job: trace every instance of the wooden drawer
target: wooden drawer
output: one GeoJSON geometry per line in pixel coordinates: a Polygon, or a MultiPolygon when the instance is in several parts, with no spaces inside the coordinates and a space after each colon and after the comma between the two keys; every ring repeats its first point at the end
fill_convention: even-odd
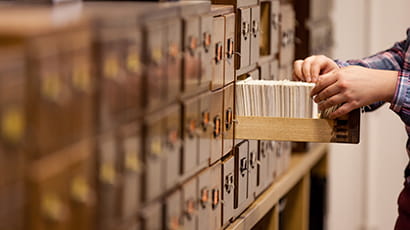
{"type": "Polygon", "coordinates": [[[121,175],[119,169],[119,164],[118,149],[117,134],[114,132],[103,134],[99,139],[97,147],[97,153],[98,161],[97,172],[98,206],[98,226],[102,229],[111,229],[119,220],[120,214],[117,209],[119,192],[121,175]]]}
{"type": "Polygon", "coordinates": [[[73,229],[86,230],[95,228],[96,206],[96,188],[94,178],[94,172],[93,168],[95,161],[92,154],[93,150],[89,149],[90,152],[88,153],[89,157],[81,161],[75,163],[70,167],[69,190],[70,206],[71,214],[70,218],[71,220],[69,229],[73,229]]]}
{"type": "MultiPolygon", "coordinates": [[[[199,129],[200,133],[199,142],[199,154],[198,158],[199,162],[199,165],[208,165],[210,161],[211,155],[211,140],[213,137],[213,122],[211,114],[212,107],[211,100],[211,92],[206,92],[200,96],[200,112],[199,110],[200,118],[200,125],[199,129]]],[[[218,156],[211,157],[215,160],[218,156]]]]}
{"type": "Polygon", "coordinates": [[[249,179],[248,186],[248,194],[251,199],[252,199],[257,196],[257,191],[260,190],[258,186],[264,179],[265,178],[261,177],[260,173],[261,164],[265,163],[258,160],[258,156],[260,152],[260,148],[258,148],[258,141],[253,140],[249,140],[249,153],[248,158],[249,170],[248,181],[249,179]],[[255,147],[256,144],[256,149],[255,147]]]}
{"type": "Polygon", "coordinates": [[[224,91],[225,90],[221,89],[220,90],[212,92],[211,97],[211,120],[212,122],[213,132],[211,140],[211,164],[218,160],[222,157],[223,146],[222,142],[223,140],[222,136],[223,130],[223,105],[224,99],[223,95],[224,91]]]}
{"type": "Polygon", "coordinates": [[[136,119],[140,116],[142,112],[144,93],[143,67],[142,60],[142,34],[140,29],[135,24],[133,28],[128,28],[126,34],[123,51],[122,61],[121,63],[124,67],[126,74],[126,79],[124,85],[123,97],[124,109],[124,114],[120,117],[122,117],[121,121],[126,123],[136,119]]]}
{"type": "Polygon", "coordinates": [[[183,74],[183,91],[187,94],[191,94],[197,91],[199,87],[200,79],[200,73],[201,62],[200,51],[200,22],[199,17],[193,17],[183,21],[183,32],[184,30],[183,39],[183,51],[184,55],[183,74]]]}
{"type": "Polygon", "coordinates": [[[69,91],[65,93],[66,106],[64,106],[64,116],[67,117],[67,122],[63,125],[65,126],[64,131],[67,135],[67,143],[71,143],[85,138],[89,138],[95,131],[95,90],[96,76],[92,71],[92,67],[93,63],[92,58],[91,35],[90,31],[85,26],[84,28],[70,31],[66,34],[62,34],[59,41],[61,66],[61,72],[62,80],[69,91]]]}
{"type": "Polygon", "coordinates": [[[294,60],[295,38],[295,13],[292,7],[292,5],[288,4],[283,4],[280,8],[281,19],[280,36],[280,41],[279,58],[280,66],[292,65],[294,60]]]}
{"type": "MultiPolygon", "coordinates": [[[[213,48],[213,43],[216,38],[214,37],[217,35],[214,31],[213,23],[214,19],[211,15],[205,15],[201,17],[201,30],[200,34],[201,44],[201,69],[200,84],[201,88],[207,89],[210,87],[212,88],[211,82],[213,77],[212,69],[212,65],[215,52],[213,48]]],[[[220,33],[220,31],[217,32],[220,33]]]]}
{"type": "Polygon", "coordinates": [[[197,223],[198,214],[197,185],[197,178],[193,178],[182,186],[182,194],[183,198],[182,209],[183,215],[182,219],[183,225],[183,229],[196,229],[197,223]]]}
{"type": "Polygon", "coordinates": [[[278,0],[272,0],[271,11],[271,43],[270,41],[271,49],[271,54],[276,55],[279,51],[279,46],[280,22],[280,1],[278,0]]]}
{"type": "MultiPolygon", "coordinates": [[[[26,86],[25,72],[26,68],[22,50],[16,47],[13,49],[1,49],[3,54],[0,58],[0,130],[0,155],[3,154],[0,165],[0,171],[13,167],[17,173],[18,169],[22,170],[22,165],[17,164],[9,164],[15,159],[22,159],[23,155],[21,146],[28,136],[27,131],[27,117],[28,113],[26,111],[26,94],[25,90],[26,86]]],[[[22,176],[21,174],[2,174],[3,175],[7,175],[11,177],[14,175],[18,175],[22,176]]],[[[0,180],[0,186],[4,183],[0,180]]]]}
{"type": "Polygon", "coordinates": [[[249,197],[248,194],[248,185],[249,163],[249,141],[245,140],[235,146],[235,199],[234,206],[236,215],[239,215],[247,206],[249,197]]]}
{"type": "Polygon", "coordinates": [[[250,65],[250,61],[251,31],[251,8],[240,8],[242,9],[238,9],[237,18],[238,23],[237,26],[237,40],[236,38],[237,44],[237,52],[241,54],[236,59],[236,69],[240,69],[246,67],[250,65]]]}
{"type": "Polygon", "coordinates": [[[214,90],[222,88],[224,84],[224,49],[225,51],[224,44],[225,19],[223,16],[213,17],[213,47],[211,50],[213,59],[212,62],[212,78],[210,90],[214,90]]]}
{"type": "Polygon", "coordinates": [[[182,224],[181,222],[182,216],[181,203],[182,205],[181,198],[182,200],[181,191],[177,190],[165,198],[165,223],[164,229],[169,230],[176,230],[181,228],[182,224]]]}
{"type": "Polygon", "coordinates": [[[236,46],[235,25],[235,17],[236,17],[235,13],[225,14],[225,45],[224,43],[225,48],[224,57],[225,61],[224,66],[225,64],[224,79],[224,85],[226,85],[230,84],[235,81],[235,59],[237,58],[235,54],[236,46]]]}
{"type": "MultiPolygon", "coordinates": [[[[222,190],[223,192],[222,183],[222,166],[220,162],[218,162],[210,168],[210,178],[211,176],[210,185],[210,200],[211,198],[210,207],[211,205],[210,222],[209,229],[219,229],[221,228],[222,220],[222,209],[223,205],[222,198],[222,190]]],[[[227,200],[229,200],[228,197],[227,200]]]]}
{"type": "Polygon", "coordinates": [[[199,175],[198,176],[198,187],[197,191],[198,209],[198,229],[200,230],[215,229],[210,227],[211,223],[212,199],[212,189],[211,182],[213,177],[211,177],[211,169],[209,168],[203,172],[199,175]]]}
{"type": "Polygon", "coordinates": [[[198,129],[201,119],[199,112],[200,101],[200,97],[196,97],[188,100],[183,101],[183,140],[182,165],[182,175],[190,175],[198,170],[198,146],[199,138],[198,129]]]}
{"type": "Polygon", "coordinates": [[[181,112],[181,108],[179,104],[175,104],[167,108],[166,115],[165,142],[164,149],[165,169],[164,171],[165,189],[168,190],[174,187],[178,182],[180,177],[181,161],[182,134],[181,129],[181,123],[182,119],[181,112]]]}
{"type": "Polygon", "coordinates": [[[166,89],[166,68],[165,68],[167,56],[165,52],[165,45],[166,27],[161,23],[154,23],[145,27],[146,38],[144,41],[145,46],[147,50],[146,53],[147,67],[145,72],[146,82],[146,106],[149,111],[152,111],[159,108],[164,102],[163,101],[165,95],[166,89]]]}
{"type": "Polygon", "coordinates": [[[27,122],[28,130],[35,130],[35,134],[30,135],[30,141],[28,144],[29,151],[32,158],[38,158],[57,150],[67,143],[67,134],[66,130],[69,122],[68,116],[64,115],[65,109],[68,104],[66,99],[67,93],[71,94],[69,86],[62,78],[59,55],[57,51],[58,47],[54,36],[43,40],[41,39],[33,41],[33,50],[40,50],[44,43],[48,43],[50,50],[45,49],[37,55],[32,57],[28,64],[31,75],[27,78],[28,89],[27,96],[27,102],[31,105],[27,112],[30,114],[30,120],[27,122]],[[61,129],[56,129],[56,127],[61,127],[61,129]]]}
{"type": "Polygon", "coordinates": [[[146,207],[141,211],[141,222],[142,230],[162,230],[162,220],[163,216],[162,211],[162,206],[161,202],[158,201],[153,203],[146,207]]]}
{"type": "Polygon", "coordinates": [[[235,106],[234,101],[235,103],[234,92],[235,88],[234,83],[230,85],[225,87],[224,90],[224,102],[223,123],[223,150],[222,154],[223,156],[227,154],[231,151],[232,151],[234,143],[234,130],[235,122],[234,124],[235,110],[235,106]]]}
{"type": "MultiPolygon", "coordinates": [[[[82,208],[73,206],[78,194],[84,195],[85,200],[91,201],[87,195],[89,193],[81,193],[87,189],[80,191],[72,185],[76,185],[73,179],[78,178],[86,178],[89,172],[82,171],[83,166],[89,164],[92,151],[92,143],[88,141],[83,141],[70,146],[58,152],[56,152],[38,161],[32,163],[28,171],[29,176],[26,190],[31,192],[26,195],[27,201],[27,212],[26,229],[72,229],[72,226],[76,226],[76,229],[87,229],[88,224],[78,219],[75,212],[84,211],[82,208]]],[[[85,181],[89,182],[89,176],[85,181]]]]}
{"type": "Polygon", "coordinates": [[[251,20],[250,27],[251,33],[250,38],[251,36],[250,53],[250,64],[254,64],[258,62],[259,61],[260,53],[260,6],[256,6],[251,8],[251,20]]]}
{"type": "Polygon", "coordinates": [[[234,216],[234,202],[235,198],[234,193],[235,187],[235,161],[233,156],[226,158],[222,163],[222,226],[227,226],[233,218],[234,216]]]}
{"type": "Polygon", "coordinates": [[[102,71],[98,74],[100,78],[98,82],[99,92],[98,98],[99,102],[98,108],[99,118],[98,126],[100,126],[100,130],[104,132],[114,127],[118,124],[122,112],[124,107],[122,100],[126,78],[126,74],[123,64],[122,66],[123,55],[124,39],[118,36],[113,37],[111,34],[116,34],[123,33],[123,30],[101,27],[101,36],[97,42],[98,46],[94,52],[94,58],[101,61],[99,64],[101,68],[97,68],[97,71],[102,71]]]}
{"type": "Polygon", "coordinates": [[[144,157],[143,155],[145,172],[143,180],[144,184],[143,188],[144,188],[143,192],[144,200],[147,202],[151,201],[159,197],[165,191],[164,178],[164,167],[163,163],[165,158],[164,150],[166,137],[165,132],[166,117],[164,115],[164,110],[149,115],[145,118],[144,133],[144,157]]]}
{"type": "Polygon", "coordinates": [[[255,197],[256,197],[260,194],[271,184],[273,176],[270,166],[271,167],[275,168],[269,164],[269,160],[271,155],[272,149],[272,145],[269,143],[272,141],[259,141],[259,152],[257,153],[258,167],[258,178],[260,178],[257,183],[255,193],[255,197]]]}
{"type": "Polygon", "coordinates": [[[135,218],[141,206],[141,197],[142,183],[141,179],[142,169],[142,136],[141,138],[142,130],[142,123],[139,121],[122,126],[120,132],[119,151],[118,155],[121,173],[120,183],[119,206],[120,217],[123,223],[135,218]]]}
{"type": "Polygon", "coordinates": [[[168,20],[166,25],[167,29],[167,33],[166,40],[167,38],[166,49],[167,54],[166,71],[166,97],[167,101],[176,101],[181,92],[182,66],[182,30],[182,21],[178,18],[168,20]]]}

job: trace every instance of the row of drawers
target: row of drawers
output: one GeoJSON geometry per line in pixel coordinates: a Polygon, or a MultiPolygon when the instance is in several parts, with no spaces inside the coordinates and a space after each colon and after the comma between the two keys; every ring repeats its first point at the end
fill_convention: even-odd
{"type": "MultiPolygon", "coordinates": [[[[240,53],[242,58],[250,57],[249,51],[259,53],[259,48],[235,50],[234,26],[235,22],[235,14],[231,12],[223,15],[211,15],[201,16],[184,17],[184,19],[168,19],[149,20],[139,27],[135,23],[117,25],[108,19],[105,26],[99,9],[97,13],[91,12],[94,4],[84,6],[85,15],[94,15],[94,23],[103,25],[94,27],[94,32],[90,32],[82,23],[64,32],[57,32],[34,38],[23,34],[14,58],[5,57],[0,68],[2,120],[4,124],[15,123],[4,127],[3,134],[13,145],[20,145],[24,139],[31,159],[37,159],[64,146],[95,134],[105,132],[160,109],[183,98],[187,99],[207,90],[218,90],[235,81],[234,59],[239,60],[234,53],[240,53]],[[202,33],[204,39],[200,44],[199,39],[202,33]]],[[[279,58],[279,64],[287,59],[287,67],[292,60],[291,50],[284,50],[282,56],[290,56],[286,58],[279,58]]],[[[252,36],[240,33],[246,42],[250,42],[252,36]]],[[[247,12],[255,11],[259,13],[260,7],[247,8],[247,12]]],[[[247,22],[239,25],[252,24],[259,25],[259,15],[255,23],[247,22]]],[[[129,9],[124,16],[137,14],[129,9]]],[[[254,39],[257,48],[259,39],[254,39]]],[[[106,9],[109,5],[98,6],[106,9]]],[[[128,5],[123,5],[119,9],[123,9],[128,5]]]]}
{"type": "MultiPolygon", "coordinates": [[[[159,174],[161,170],[148,172],[154,163],[142,164],[138,163],[138,144],[137,137],[132,135],[122,138],[122,144],[118,143],[116,155],[100,157],[96,167],[93,157],[93,141],[86,141],[76,144],[32,164],[28,169],[28,179],[26,184],[16,179],[13,186],[0,187],[2,205],[0,211],[2,218],[13,217],[2,223],[2,229],[12,226],[7,224],[20,224],[12,229],[95,229],[134,229],[137,220],[141,221],[144,230],[153,229],[186,229],[219,229],[226,226],[238,216],[279,176],[286,170],[289,165],[291,147],[289,142],[237,140],[234,148],[220,160],[202,169],[192,176],[176,183],[174,187],[161,195],[158,199],[142,202],[141,195],[157,191],[147,187],[156,188],[164,183],[162,179],[149,173],[159,174]]],[[[105,147],[96,152],[105,152],[114,145],[100,139],[100,144],[105,147]]],[[[160,164],[165,161],[177,156],[169,155],[168,158],[159,158],[160,164]]],[[[167,175],[162,171],[161,175],[167,175]]]]}
{"type": "Polygon", "coordinates": [[[226,226],[238,216],[253,202],[255,198],[269,186],[277,176],[283,173],[289,165],[290,149],[290,144],[285,142],[259,141],[238,141],[234,151],[223,159],[210,167],[200,172],[199,174],[168,194],[163,200],[152,203],[144,208],[141,214],[142,229],[146,230],[163,229],[183,229],[220,229],[226,226]]]}

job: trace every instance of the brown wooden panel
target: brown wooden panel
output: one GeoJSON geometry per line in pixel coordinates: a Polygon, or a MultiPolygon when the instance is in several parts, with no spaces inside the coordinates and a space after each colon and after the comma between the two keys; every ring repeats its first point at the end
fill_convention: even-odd
{"type": "Polygon", "coordinates": [[[251,8],[251,34],[250,55],[250,64],[254,64],[258,62],[259,61],[260,53],[260,7],[256,6],[251,8]]]}
{"type": "Polygon", "coordinates": [[[194,178],[189,181],[182,186],[183,202],[182,206],[182,210],[184,214],[182,219],[183,225],[183,229],[196,229],[197,224],[198,212],[197,191],[197,178],[194,178]]]}
{"type": "Polygon", "coordinates": [[[260,3],[260,31],[261,29],[260,36],[260,55],[263,56],[269,56],[273,53],[271,51],[272,45],[271,47],[272,38],[271,40],[272,32],[272,21],[271,17],[272,17],[271,11],[272,5],[272,1],[265,1],[260,3]]]}
{"type": "Polygon", "coordinates": [[[119,199],[119,211],[122,221],[125,222],[134,218],[137,214],[141,206],[141,197],[142,185],[141,181],[142,165],[142,126],[141,122],[137,121],[126,125],[122,127],[120,132],[119,151],[118,157],[120,162],[120,169],[122,173],[119,199]]]}
{"type": "Polygon", "coordinates": [[[199,142],[199,150],[198,148],[199,154],[198,158],[199,162],[199,165],[208,165],[210,161],[211,153],[211,140],[213,136],[213,122],[211,114],[211,106],[212,108],[211,99],[211,92],[207,92],[200,96],[200,109],[199,113],[200,117],[200,125],[199,129],[200,133],[199,142]]]}
{"type": "Polygon", "coordinates": [[[210,221],[210,229],[219,229],[221,228],[222,220],[222,189],[223,191],[222,184],[222,166],[220,162],[218,162],[209,169],[211,170],[210,175],[211,180],[210,183],[210,196],[211,200],[210,204],[211,206],[210,221]]]}
{"type": "Polygon", "coordinates": [[[166,40],[167,38],[166,50],[167,54],[166,73],[166,97],[167,101],[176,101],[181,92],[182,68],[182,32],[182,24],[181,19],[177,18],[175,19],[169,19],[167,22],[167,33],[166,40]]]}
{"type": "Polygon", "coordinates": [[[215,35],[213,27],[213,17],[210,15],[201,16],[201,30],[200,34],[201,46],[201,65],[200,84],[201,88],[205,88],[208,89],[212,80],[213,75],[212,70],[212,65],[215,51],[214,53],[213,44],[215,39],[215,35]]]}
{"type": "Polygon", "coordinates": [[[222,157],[222,150],[223,146],[222,142],[223,138],[222,139],[223,125],[223,106],[224,98],[223,96],[224,90],[222,89],[219,90],[214,92],[212,92],[211,97],[211,120],[213,124],[213,132],[211,142],[211,164],[218,160],[222,157]]]}
{"type": "Polygon", "coordinates": [[[165,198],[165,223],[164,229],[169,230],[173,230],[180,229],[182,224],[181,222],[182,216],[182,212],[181,207],[182,209],[182,204],[181,199],[182,199],[180,190],[177,190],[165,198]]]}
{"type": "Polygon", "coordinates": [[[248,193],[248,184],[249,162],[248,156],[249,152],[249,142],[246,140],[235,146],[235,199],[234,206],[236,214],[240,214],[246,207],[249,198],[248,193]]]}
{"type": "Polygon", "coordinates": [[[212,181],[215,180],[219,180],[216,178],[210,176],[213,176],[210,168],[202,172],[198,177],[198,187],[197,191],[198,209],[198,229],[200,230],[215,229],[210,227],[212,223],[211,216],[211,212],[213,207],[212,202],[212,181]]]}
{"type": "Polygon", "coordinates": [[[162,216],[163,218],[162,211],[162,207],[161,202],[158,201],[151,204],[147,207],[144,208],[141,213],[141,220],[142,230],[161,230],[162,228],[162,216]]]}
{"type": "Polygon", "coordinates": [[[183,76],[183,89],[184,93],[191,93],[197,91],[199,86],[200,76],[200,65],[201,61],[200,56],[200,21],[198,17],[193,17],[183,21],[183,49],[184,53],[183,76]]]}
{"type": "Polygon", "coordinates": [[[224,49],[225,51],[224,44],[225,19],[223,16],[213,17],[213,38],[212,42],[213,46],[211,50],[213,59],[211,63],[212,63],[212,78],[210,90],[215,90],[223,87],[224,83],[224,49]]]}
{"type": "Polygon", "coordinates": [[[285,66],[292,65],[294,60],[295,38],[295,13],[291,4],[282,4],[280,7],[281,20],[280,33],[280,43],[279,56],[280,66],[285,66]]]}
{"type": "Polygon", "coordinates": [[[239,139],[252,139],[267,140],[290,141],[321,142],[354,143],[359,143],[360,133],[360,110],[354,110],[346,116],[337,120],[319,119],[282,118],[266,117],[237,117],[238,123],[236,127],[236,137],[239,139]]]}
{"type": "Polygon", "coordinates": [[[235,61],[237,57],[236,58],[235,52],[236,46],[235,25],[235,17],[236,17],[235,13],[231,13],[224,16],[225,18],[225,57],[224,55],[225,60],[224,85],[227,85],[235,81],[235,61]]]}
{"type": "Polygon", "coordinates": [[[180,175],[181,164],[181,151],[182,141],[181,122],[182,120],[180,104],[176,104],[168,107],[166,113],[166,127],[165,132],[166,138],[164,148],[165,169],[164,171],[165,189],[168,190],[174,187],[178,183],[180,175]]]}
{"type": "Polygon", "coordinates": [[[198,146],[199,136],[197,131],[200,123],[199,109],[200,97],[196,97],[188,100],[183,101],[183,140],[182,165],[182,174],[184,175],[191,174],[197,170],[198,162],[198,146]]]}
{"type": "Polygon", "coordinates": [[[151,114],[146,118],[144,130],[145,133],[143,137],[145,138],[144,143],[144,152],[143,154],[145,174],[143,180],[144,183],[143,190],[144,188],[143,195],[146,201],[150,201],[155,199],[159,197],[164,191],[165,187],[164,186],[163,174],[164,166],[163,164],[164,160],[165,128],[165,122],[164,111],[159,111],[154,114],[151,114]]]}
{"type": "Polygon", "coordinates": [[[235,166],[234,157],[232,156],[225,159],[222,163],[222,201],[223,199],[222,206],[222,226],[225,226],[230,223],[230,222],[234,216],[234,201],[235,195],[234,197],[235,179],[235,166]]]}
{"type": "Polygon", "coordinates": [[[280,1],[278,0],[274,0],[272,1],[271,10],[271,39],[270,43],[271,47],[271,54],[272,54],[276,56],[277,52],[278,54],[280,42],[279,41],[280,22],[279,17],[280,19],[280,1]]]}
{"type": "Polygon", "coordinates": [[[224,88],[224,104],[223,121],[224,119],[223,126],[223,153],[222,151],[223,156],[229,153],[233,148],[235,136],[234,138],[234,128],[235,124],[234,120],[235,114],[235,108],[234,101],[235,103],[234,93],[235,87],[233,84],[224,88]]]}
{"type": "Polygon", "coordinates": [[[147,49],[146,57],[148,61],[147,66],[145,73],[146,81],[147,82],[145,90],[146,90],[146,107],[151,111],[156,109],[163,103],[164,93],[166,88],[165,75],[166,77],[165,69],[166,61],[165,44],[166,28],[163,24],[160,23],[147,26],[146,35],[145,45],[147,49]]]}
{"type": "Polygon", "coordinates": [[[245,8],[243,9],[238,9],[237,18],[238,23],[237,24],[237,46],[236,53],[237,51],[240,55],[237,56],[236,61],[236,69],[240,69],[246,67],[250,65],[250,56],[251,34],[251,9],[249,8],[245,8]]]}

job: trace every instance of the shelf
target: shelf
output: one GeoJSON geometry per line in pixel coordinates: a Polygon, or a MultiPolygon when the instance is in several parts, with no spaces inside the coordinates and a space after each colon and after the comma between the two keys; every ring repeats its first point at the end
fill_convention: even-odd
{"type": "Polygon", "coordinates": [[[327,144],[317,144],[312,147],[310,151],[306,153],[294,153],[293,152],[289,169],[281,176],[263,193],[258,197],[239,218],[225,229],[232,230],[249,230],[259,222],[263,217],[267,213],[277,204],[279,200],[287,194],[298,182],[302,180],[307,173],[319,162],[319,160],[325,156],[327,149],[327,144]]]}

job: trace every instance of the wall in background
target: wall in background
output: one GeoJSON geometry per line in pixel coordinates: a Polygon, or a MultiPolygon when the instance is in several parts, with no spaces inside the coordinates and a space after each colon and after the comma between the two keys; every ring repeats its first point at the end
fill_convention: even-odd
{"type": "MultiPolygon", "coordinates": [[[[402,187],[403,177],[403,169],[408,160],[405,148],[406,135],[403,125],[398,117],[386,105],[377,111],[363,115],[362,123],[362,133],[361,144],[356,146],[340,145],[332,145],[329,160],[330,172],[329,191],[328,230],[357,229],[382,230],[393,229],[394,223],[397,216],[397,207],[396,202],[398,194],[402,187]]],[[[407,11],[410,7],[410,2],[406,0],[385,1],[381,0],[335,0],[333,18],[335,26],[335,48],[334,57],[340,59],[359,58],[390,47],[394,42],[405,38],[405,29],[410,26],[410,16],[407,11]]]]}

